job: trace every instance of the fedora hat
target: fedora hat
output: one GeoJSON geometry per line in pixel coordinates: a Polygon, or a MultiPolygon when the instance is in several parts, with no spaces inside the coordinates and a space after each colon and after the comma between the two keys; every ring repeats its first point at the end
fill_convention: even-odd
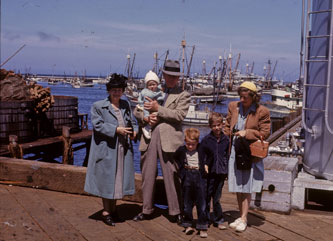
{"type": "Polygon", "coordinates": [[[127,77],[124,76],[124,75],[113,73],[109,79],[109,81],[106,85],[108,91],[109,90],[112,88],[126,88],[127,86],[127,77]]]}
{"type": "Polygon", "coordinates": [[[164,67],[162,71],[165,75],[166,74],[174,76],[183,76],[183,73],[180,72],[180,65],[179,61],[175,60],[166,60],[164,67]]]}

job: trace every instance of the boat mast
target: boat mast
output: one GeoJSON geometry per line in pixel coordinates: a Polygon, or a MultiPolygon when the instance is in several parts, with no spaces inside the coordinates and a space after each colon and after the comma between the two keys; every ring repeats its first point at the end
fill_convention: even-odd
{"type": "Polygon", "coordinates": [[[158,73],[158,55],[157,50],[154,54],[154,61],[155,59],[153,70],[155,73],[158,73]]]}
{"type": "Polygon", "coordinates": [[[241,54],[239,52],[238,56],[234,70],[234,73],[237,71],[238,67],[241,54]]]}
{"type": "Polygon", "coordinates": [[[182,75],[183,73],[182,82],[182,88],[184,91],[185,87],[185,79],[184,75],[185,63],[185,55],[186,41],[184,38],[181,42],[182,50],[182,75]]]}
{"type": "Polygon", "coordinates": [[[132,82],[133,70],[134,63],[135,61],[136,53],[134,53],[134,54],[131,67],[129,75],[129,80],[131,80],[132,82]]]}
{"type": "Polygon", "coordinates": [[[127,63],[125,68],[125,72],[127,72],[127,75],[129,79],[130,71],[130,54],[127,54],[126,59],[127,57],[127,63]]]}
{"type": "Polygon", "coordinates": [[[228,58],[229,72],[229,83],[228,90],[231,91],[232,89],[233,84],[232,69],[232,55],[230,51],[228,58]]]}
{"type": "Polygon", "coordinates": [[[187,69],[187,75],[185,76],[189,77],[190,73],[190,70],[191,66],[194,53],[195,47],[195,45],[193,45],[191,54],[190,59],[189,65],[187,69]]]}
{"type": "Polygon", "coordinates": [[[203,79],[205,75],[206,77],[206,62],[204,59],[202,62],[202,79],[203,79]]]}
{"type": "Polygon", "coordinates": [[[253,74],[254,68],[254,66],[255,62],[253,61],[251,68],[250,74],[253,74]]]}

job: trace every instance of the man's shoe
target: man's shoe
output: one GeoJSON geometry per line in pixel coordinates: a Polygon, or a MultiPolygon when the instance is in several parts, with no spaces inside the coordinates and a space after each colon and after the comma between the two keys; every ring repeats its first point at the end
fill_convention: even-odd
{"type": "Polygon", "coordinates": [[[181,214],[177,214],[179,215],[175,215],[171,216],[171,222],[176,223],[179,225],[181,225],[183,223],[183,219],[181,214]]]}
{"type": "Polygon", "coordinates": [[[191,227],[187,227],[185,230],[185,234],[187,235],[191,235],[195,230],[191,227]]]}
{"type": "Polygon", "coordinates": [[[133,220],[134,221],[139,221],[148,220],[149,219],[149,215],[142,213],[140,213],[134,217],[133,220]]]}
{"type": "Polygon", "coordinates": [[[104,223],[110,226],[115,226],[115,223],[112,218],[111,214],[107,214],[109,215],[102,215],[102,219],[104,223]]]}
{"type": "Polygon", "coordinates": [[[207,231],[205,230],[200,230],[199,233],[200,237],[203,238],[207,238],[208,236],[207,231]]]}

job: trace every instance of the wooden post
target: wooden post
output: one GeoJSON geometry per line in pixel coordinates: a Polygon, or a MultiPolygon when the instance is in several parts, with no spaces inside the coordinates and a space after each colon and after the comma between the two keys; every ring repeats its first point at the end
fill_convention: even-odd
{"type": "Polygon", "coordinates": [[[72,140],[70,136],[70,127],[64,126],[62,128],[62,136],[61,136],[63,143],[63,154],[62,163],[65,164],[73,164],[73,153],[72,144],[72,140]]]}
{"type": "Polygon", "coordinates": [[[86,113],[78,113],[79,120],[80,126],[80,130],[84,129],[88,129],[88,114],[86,113]]]}
{"type": "Polygon", "coordinates": [[[21,145],[18,144],[18,137],[15,135],[9,135],[9,142],[8,149],[12,158],[22,159],[23,157],[23,150],[21,146],[21,145]]]}

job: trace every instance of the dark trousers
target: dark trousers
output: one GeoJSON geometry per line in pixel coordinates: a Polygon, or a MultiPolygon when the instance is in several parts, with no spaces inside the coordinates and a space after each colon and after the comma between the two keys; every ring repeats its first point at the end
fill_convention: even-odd
{"type": "Polygon", "coordinates": [[[207,180],[207,197],[206,201],[207,203],[206,210],[208,220],[210,217],[210,203],[212,199],[213,208],[213,212],[212,219],[213,224],[220,224],[224,222],[222,207],[220,203],[220,201],[222,193],[222,189],[224,185],[224,182],[227,176],[226,174],[215,174],[213,173],[208,175],[207,180]]]}
{"type": "Polygon", "coordinates": [[[197,230],[206,230],[208,227],[208,221],[206,213],[206,197],[205,193],[206,187],[206,179],[202,178],[201,173],[197,170],[190,170],[186,169],[182,184],[183,192],[184,212],[184,216],[182,226],[184,227],[188,227],[192,226],[193,220],[193,215],[192,213],[194,204],[196,205],[197,211],[198,220],[196,226],[197,230]]]}

